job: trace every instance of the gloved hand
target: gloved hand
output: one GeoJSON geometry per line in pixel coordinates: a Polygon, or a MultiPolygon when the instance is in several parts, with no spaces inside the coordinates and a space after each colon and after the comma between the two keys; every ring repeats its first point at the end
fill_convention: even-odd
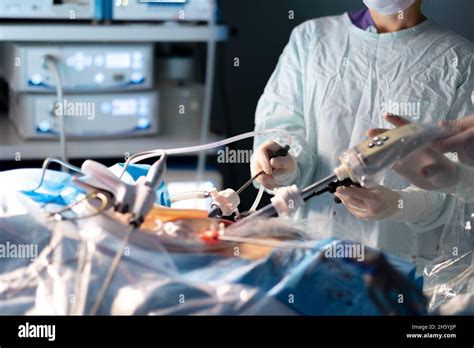
{"type": "MultiPolygon", "coordinates": [[[[400,160],[393,168],[399,175],[418,187],[427,190],[437,190],[457,185],[459,180],[458,169],[456,165],[441,153],[428,146],[413,153],[400,160]]],[[[411,122],[399,116],[389,114],[385,116],[386,120],[397,127],[401,127],[411,122]]],[[[370,137],[374,137],[386,131],[386,129],[369,129],[366,134],[370,137]]]]}
{"type": "Polygon", "coordinates": [[[400,194],[385,187],[380,186],[370,189],[352,186],[350,187],[339,187],[334,195],[339,198],[353,215],[359,219],[366,220],[380,220],[389,218],[397,213],[399,202],[401,198],[400,194]]]}
{"type": "Polygon", "coordinates": [[[433,143],[433,148],[443,153],[451,152],[455,152],[458,154],[458,158],[460,162],[468,166],[474,166],[474,114],[458,120],[444,121],[440,122],[441,127],[447,128],[451,131],[455,131],[453,135],[444,139],[437,141],[433,143]]]}
{"type": "Polygon", "coordinates": [[[266,188],[272,190],[277,186],[290,184],[292,180],[296,177],[296,168],[297,170],[296,160],[289,154],[284,157],[276,157],[271,159],[269,158],[282,148],[281,146],[272,141],[267,141],[260,146],[255,153],[252,159],[251,166],[251,175],[253,176],[263,171],[266,173],[261,175],[255,180],[266,188]]]}

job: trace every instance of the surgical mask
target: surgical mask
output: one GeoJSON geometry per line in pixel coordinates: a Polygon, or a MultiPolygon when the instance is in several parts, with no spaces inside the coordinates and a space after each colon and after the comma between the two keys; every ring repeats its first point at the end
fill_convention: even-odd
{"type": "Polygon", "coordinates": [[[378,12],[384,15],[391,15],[396,14],[400,11],[403,11],[415,3],[415,0],[362,0],[368,8],[378,12]]]}

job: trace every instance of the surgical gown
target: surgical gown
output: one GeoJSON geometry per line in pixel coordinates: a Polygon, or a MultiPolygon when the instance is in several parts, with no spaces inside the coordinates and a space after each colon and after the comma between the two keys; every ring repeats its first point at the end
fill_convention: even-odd
{"type": "MultiPolygon", "coordinates": [[[[474,112],[471,94],[474,89],[473,68],[474,46],[468,40],[427,20],[414,27],[396,32],[380,34],[370,30],[363,30],[355,26],[347,14],[311,20],[295,28],[257,106],[255,130],[282,128],[293,132],[292,154],[297,158],[298,173],[293,183],[303,187],[329,175],[338,164],[341,152],[366,140],[365,130],[376,127],[393,128],[383,118],[383,112],[392,112],[417,122],[429,122],[438,120],[459,118],[474,112]]],[[[335,204],[331,195],[316,197],[298,212],[298,217],[309,217],[324,235],[359,241],[414,261],[420,266],[437,256],[443,225],[452,209],[454,197],[432,191],[426,217],[414,223],[403,223],[392,221],[361,221],[351,215],[344,206],[335,204]]],[[[379,183],[392,189],[404,189],[411,185],[390,171],[379,183]]],[[[268,136],[259,136],[255,142],[255,148],[268,139],[268,136]]],[[[278,142],[285,143],[284,139],[272,138],[278,142]]]]}

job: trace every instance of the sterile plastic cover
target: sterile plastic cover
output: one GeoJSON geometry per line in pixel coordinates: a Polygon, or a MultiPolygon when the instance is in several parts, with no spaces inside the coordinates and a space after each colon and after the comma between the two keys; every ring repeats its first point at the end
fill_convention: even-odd
{"type": "MultiPolygon", "coordinates": [[[[248,260],[238,257],[225,257],[213,254],[170,253],[163,250],[148,249],[131,244],[127,247],[98,314],[247,314],[374,315],[382,314],[371,299],[363,275],[365,270],[359,265],[337,258],[328,262],[323,256],[325,248],[342,243],[335,240],[310,241],[311,250],[275,250],[270,256],[257,260],[248,260]]],[[[10,205],[0,220],[2,242],[19,243],[29,242],[38,244],[38,257],[32,262],[14,258],[0,268],[0,314],[88,314],[107,270],[120,244],[120,240],[98,223],[100,217],[70,222],[51,223],[45,220],[45,209],[53,209],[50,203],[45,208],[15,191],[8,193],[5,187],[0,194],[1,201],[10,205]],[[49,253],[47,243],[54,246],[49,253]],[[16,218],[20,223],[12,223],[16,218]]],[[[305,240],[312,227],[311,222],[303,221],[298,225],[284,219],[244,224],[240,228],[228,230],[230,235],[253,236],[264,233],[269,237],[289,236],[305,240]]],[[[414,279],[414,266],[389,256],[390,263],[410,279],[414,279]]],[[[442,274],[432,270],[428,279],[430,287],[444,284],[441,278],[432,276],[442,274]]],[[[443,304],[447,298],[438,288],[432,298],[444,297],[435,303],[443,304]]],[[[461,280],[461,284],[450,293],[455,295],[466,287],[466,281],[461,280]]],[[[2,173],[1,183],[6,175],[17,180],[19,175],[2,173]]],[[[446,229],[446,237],[448,241],[450,230],[446,229]]],[[[434,265],[444,265],[445,260],[434,265]]],[[[469,256],[464,256],[460,261],[466,260],[469,256]]],[[[461,255],[470,255],[468,250],[461,255]]]]}

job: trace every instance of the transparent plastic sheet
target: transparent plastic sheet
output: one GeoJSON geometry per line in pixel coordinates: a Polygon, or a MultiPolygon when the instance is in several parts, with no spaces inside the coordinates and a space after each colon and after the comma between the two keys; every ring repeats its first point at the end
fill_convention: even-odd
{"type": "MultiPolygon", "coordinates": [[[[66,241],[72,244],[72,249],[58,247],[55,251],[48,271],[41,274],[37,295],[36,304],[32,314],[90,314],[115,254],[122,248],[121,239],[117,238],[105,230],[99,225],[96,217],[79,223],[78,230],[79,239],[66,241]],[[59,299],[63,299],[60,306],[54,306],[59,299]]],[[[159,253],[143,250],[130,244],[123,251],[122,259],[111,280],[102,303],[97,314],[111,314],[112,301],[118,290],[124,286],[138,284],[146,280],[163,281],[175,275],[175,268],[164,248],[159,253]]],[[[127,229],[127,227],[117,224],[117,228],[127,229]]]]}
{"type": "Polygon", "coordinates": [[[472,233],[472,227],[474,224],[474,204],[467,203],[458,198],[455,203],[451,208],[448,220],[445,225],[441,238],[439,256],[425,266],[424,272],[425,292],[430,297],[429,310],[431,313],[468,315],[474,315],[474,260],[473,256],[474,244],[474,239],[472,233]]]}
{"type": "MultiPolygon", "coordinates": [[[[374,138],[345,151],[340,155],[341,165],[335,171],[339,179],[350,177],[354,182],[358,182],[365,187],[374,187],[382,179],[386,172],[392,168],[401,160],[402,162],[409,161],[412,156],[414,151],[424,151],[424,156],[423,160],[430,164],[438,159],[437,154],[426,149],[429,144],[434,140],[444,135],[449,134],[450,130],[441,128],[434,124],[410,124],[402,127],[390,130],[374,138]],[[377,148],[383,148],[383,151],[378,151],[377,148]]],[[[409,162],[412,165],[407,167],[415,167],[424,163],[409,162]]]]}
{"type": "MultiPolygon", "coordinates": [[[[3,205],[9,205],[1,221],[3,239],[14,244],[26,241],[42,241],[35,260],[11,259],[9,266],[0,269],[0,314],[90,314],[117,250],[123,253],[97,314],[151,314],[158,315],[183,314],[234,315],[239,314],[374,315],[396,311],[409,314],[415,309],[402,307],[391,308],[393,301],[385,299],[385,307],[374,301],[374,292],[383,297],[388,294],[393,299],[397,295],[386,291],[386,282],[398,284],[407,283],[408,297],[413,299],[416,311],[422,312],[423,302],[408,285],[415,279],[415,267],[393,257],[387,257],[392,267],[405,276],[396,282],[386,277],[388,269],[376,274],[371,273],[372,266],[363,263],[349,262],[343,258],[327,258],[324,251],[331,247],[352,244],[333,240],[310,240],[309,233],[316,232],[308,220],[295,224],[289,219],[252,220],[226,230],[226,235],[259,238],[295,243],[303,247],[284,247],[254,252],[251,246],[229,243],[223,251],[191,234],[193,223],[176,222],[172,227],[176,229],[172,239],[179,239],[181,250],[165,250],[164,245],[171,241],[157,238],[166,235],[155,230],[153,234],[134,231],[127,246],[122,250],[122,241],[129,228],[105,214],[86,219],[56,222],[45,214],[60,208],[54,204],[37,203],[19,192],[7,193],[3,190],[0,194],[3,205]],[[21,219],[21,223],[13,224],[11,219],[21,219]],[[372,283],[367,283],[367,276],[373,279],[372,283]]],[[[57,189],[63,192],[64,188],[59,185],[57,189]]],[[[81,212],[79,204],[75,212],[81,212]]],[[[53,196],[58,192],[51,190],[53,196]]]]}
{"type": "MultiPolygon", "coordinates": [[[[114,256],[121,246],[121,240],[104,230],[98,223],[99,216],[86,220],[56,222],[52,228],[49,243],[35,259],[28,266],[18,267],[11,272],[5,271],[0,276],[0,302],[1,314],[28,314],[47,315],[88,314],[91,309],[114,256]]],[[[147,280],[163,281],[172,277],[175,271],[173,263],[164,249],[157,253],[155,244],[152,252],[130,245],[124,251],[124,262],[121,262],[113,278],[102,305],[99,314],[109,314],[114,293],[123,286],[137,283],[147,280]]],[[[16,231],[16,234],[28,239],[28,229],[23,228],[16,231]]],[[[117,223],[116,228],[128,228],[117,223]]],[[[10,243],[14,244],[16,240],[12,239],[10,243]]]]}
{"type": "Polygon", "coordinates": [[[38,274],[48,264],[47,260],[51,252],[51,247],[60,244],[62,233],[57,233],[47,219],[43,205],[32,201],[21,193],[9,191],[5,191],[0,194],[3,209],[0,221],[0,244],[2,248],[2,257],[0,271],[0,308],[2,314],[15,314],[27,311],[33,306],[36,298],[35,291],[39,281],[38,274]]]}
{"type": "MultiPolygon", "coordinates": [[[[147,283],[145,287],[129,286],[123,289],[116,299],[118,309],[121,303],[127,303],[126,308],[119,311],[120,314],[152,314],[156,315],[179,314],[262,314],[351,315],[359,314],[372,315],[381,314],[380,308],[375,305],[370,290],[375,290],[366,283],[362,274],[371,266],[348,262],[343,259],[327,259],[323,256],[327,247],[345,244],[334,240],[300,241],[298,245],[305,248],[279,248],[264,256],[254,254],[242,245],[230,247],[234,255],[230,257],[222,257],[221,253],[212,255],[177,253],[171,254],[180,275],[163,283],[147,283]],[[175,305],[181,297],[183,304],[175,305]],[[130,305],[137,302],[135,306],[130,305]]],[[[264,240],[279,239],[290,239],[292,243],[301,238],[306,238],[305,232],[293,226],[290,220],[282,219],[253,221],[226,229],[226,235],[244,237],[257,237],[264,240]]],[[[399,260],[392,259],[391,266],[413,280],[415,271],[413,266],[399,260]]],[[[387,285],[383,282],[379,292],[385,292],[387,285]]],[[[407,294],[407,298],[417,298],[412,294],[407,294]]]]}
{"type": "Polygon", "coordinates": [[[260,238],[273,238],[299,240],[303,241],[308,240],[316,240],[315,235],[317,235],[317,230],[314,225],[307,220],[297,222],[288,217],[281,217],[277,219],[253,219],[241,222],[237,225],[230,226],[226,231],[226,235],[236,235],[242,237],[258,236],[260,238]]]}
{"type": "MultiPolygon", "coordinates": [[[[131,243],[124,254],[110,285],[98,314],[153,314],[157,315],[184,314],[228,315],[243,314],[327,314],[346,315],[357,314],[376,315],[382,313],[372,300],[363,276],[364,270],[361,266],[337,258],[328,262],[322,257],[323,249],[339,241],[324,240],[317,242],[305,242],[311,249],[278,249],[266,256],[257,259],[223,256],[217,253],[168,253],[155,244],[147,248],[131,243]]],[[[21,288],[5,288],[4,278],[9,274],[2,274],[0,280],[4,287],[0,293],[2,314],[86,314],[90,311],[112,259],[120,245],[118,234],[125,232],[126,227],[104,216],[89,219],[56,223],[51,239],[56,240],[54,250],[41,261],[35,277],[21,288]],[[27,293],[34,302],[20,303],[27,293]]],[[[271,238],[288,237],[293,238],[305,235],[285,220],[275,219],[263,235],[271,238]]],[[[391,263],[411,279],[414,275],[414,268],[408,264],[394,259],[391,263]]],[[[232,235],[253,235],[247,227],[241,232],[233,230],[232,235]]],[[[264,223],[251,224],[258,227],[264,223]]]]}
{"type": "MultiPolygon", "coordinates": [[[[4,262],[0,274],[0,302],[1,314],[29,314],[46,315],[87,314],[90,310],[113,257],[120,246],[120,238],[125,232],[126,227],[109,218],[101,216],[82,221],[67,221],[51,224],[46,220],[41,205],[31,201],[20,193],[10,194],[1,197],[7,199],[10,206],[7,210],[10,215],[1,219],[2,223],[12,229],[3,235],[13,246],[25,240],[32,241],[35,236],[36,229],[24,228],[34,222],[49,233],[41,235],[44,246],[35,260],[11,259],[12,267],[6,268],[4,262]],[[20,215],[22,219],[20,225],[11,224],[11,219],[17,219],[20,215]]],[[[209,284],[200,282],[198,278],[182,279],[169,255],[158,242],[148,245],[148,249],[132,244],[124,252],[124,256],[108,290],[99,314],[235,314],[246,310],[252,312],[267,308],[267,313],[294,314],[292,310],[270,298],[256,288],[224,283],[209,284]],[[186,305],[177,306],[181,291],[186,298],[186,305]],[[160,302],[160,309],[155,308],[152,304],[160,302]],[[154,309],[154,313],[149,309],[151,305],[154,309]]],[[[211,261],[212,257],[183,257],[176,255],[182,269],[188,269],[195,259],[202,261],[196,265],[206,265],[211,261]]],[[[54,212],[55,207],[49,206],[50,210],[54,212]]]]}

